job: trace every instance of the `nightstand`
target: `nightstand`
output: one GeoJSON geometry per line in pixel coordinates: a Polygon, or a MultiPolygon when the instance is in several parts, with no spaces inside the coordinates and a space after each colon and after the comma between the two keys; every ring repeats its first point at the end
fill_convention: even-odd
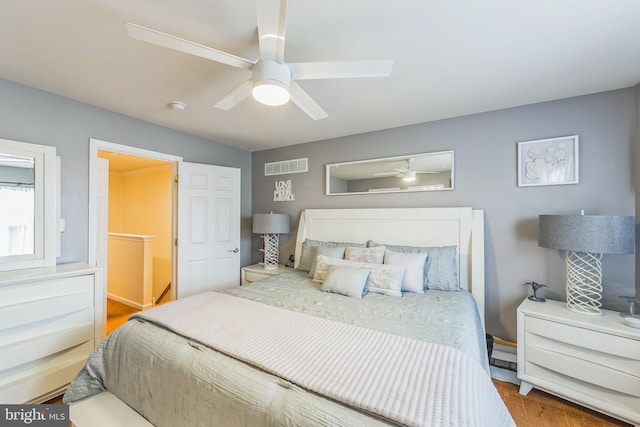
{"type": "Polygon", "coordinates": [[[255,264],[247,266],[241,268],[241,286],[247,285],[254,282],[288,271],[292,271],[293,269],[289,267],[282,265],[278,265],[277,269],[265,269],[262,264],[255,264]]]}
{"type": "Polygon", "coordinates": [[[581,315],[568,310],[563,302],[548,300],[542,303],[526,300],[517,309],[518,345],[517,349],[518,376],[522,381],[520,393],[525,395],[534,387],[640,427],[640,330],[624,325],[618,312],[604,310],[601,316],[581,315]]]}

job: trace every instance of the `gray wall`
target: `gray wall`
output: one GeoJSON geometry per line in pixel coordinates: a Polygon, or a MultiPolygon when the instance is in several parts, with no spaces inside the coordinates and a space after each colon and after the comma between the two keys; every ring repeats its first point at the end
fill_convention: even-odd
{"type": "Polygon", "coordinates": [[[66,219],[66,230],[61,237],[61,256],[57,262],[86,262],[88,258],[89,139],[92,138],[184,157],[184,161],[241,168],[242,197],[241,204],[242,226],[241,264],[248,264],[250,260],[251,230],[251,154],[231,147],[92,106],[45,92],[0,79],[0,138],[52,146],[57,147],[57,153],[61,158],[61,216],[66,219]]]}
{"type": "MultiPolygon", "coordinates": [[[[565,295],[565,273],[564,254],[559,251],[537,247],[537,215],[579,213],[582,208],[589,214],[635,215],[635,199],[632,169],[636,120],[635,102],[636,88],[620,90],[467,116],[313,143],[304,144],[253,153],[253,212],[289,213],[296,224],[302,209],[312,208],[421,207],[467,206],[485,210],[487,331],[504,339],[516,340],[516,308],[528,292],[523,283],[534,280],[548,285],[547,297],[563,300],[565,295]],[[451,149],[455,150],[455,191],[402,194],[375,194],[344,196],[325,196],[325,164],[451,149]],[[517,188],[516,165],[516,142],[568,135],[580,135],[580,184],[517,188]],[[304,157],[309,158],[309,173],[264,177],[264,163],[304,157]],[[295,202],[273,202],[274,181],[291,178],[295,202]]],[[[606,308],[622,309],[618,295],[634,295],[635,264],[633,255],[604,256],[604,304],[606,308]]],[[[295,233],[281,236],[281,262],[293,252],[295,233]]],[[[253,260],[259,259],[258,239],[254,238],[253,260]]]]}
{"type": "MultiPolygon", "coordinates": [[[[636,124],[635,129],[634,164],[633,173],[636,192],[640,192],[640,83],[635,86],[635,102],[636,124]]],[[[640,227],[638,224],[638,217],[636,217],[636,246],[640,240],[640,227]]],[[[636,275],[636,296],[640,297],[640,275],[636,275]]],[[[640,250],[636,249],[636,266],[640,266],[640,250]]],[[[636,212],[640,212],[640,197],[636,197],[636,212]]]]}

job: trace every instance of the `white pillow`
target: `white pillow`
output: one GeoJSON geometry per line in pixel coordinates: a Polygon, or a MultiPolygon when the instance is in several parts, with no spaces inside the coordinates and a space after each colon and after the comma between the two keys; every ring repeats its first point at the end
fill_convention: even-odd
{"type": "Polygon", "coordinates": [[[365,289],[371,269],[365,268],[346,266],[330,265],[326,273],[324,282],[321,287],[322,291],[335,293],[359,299],[361,299],[365,293],[365,289]]]}
{"type": "Polygon", "coordinates": [[[370,263],[359,262],[327,257],[323,255],[318,255],[316,265],[316,270],[313,281],[316,282],[323,282],[325,278],[329,266],[334,265],[348,266],[366,268],[371,270],[367,284],[369,292],[378,293],[391,296],[402,296],[402,279],[404,272],[404,267],[396,265],[390,265],[370,263]]]}
{"type": "Polygon", "coordinates": [[[380,246],[371,248],[353,247],[349,247],[345,250],[344,259],[346,260],[370,263],[382,264],[384,259],[385,247],[383,246],[380,246]]]}
{"type": "Polygon", "coordinates": [[[402,281],[402,291],[423,294],[424,292],[424,268],[427,257],[427,253],[404,253],[387,250],[386,249],[384,257],[384,264],[404,266],[404,275],[402,281]]]}

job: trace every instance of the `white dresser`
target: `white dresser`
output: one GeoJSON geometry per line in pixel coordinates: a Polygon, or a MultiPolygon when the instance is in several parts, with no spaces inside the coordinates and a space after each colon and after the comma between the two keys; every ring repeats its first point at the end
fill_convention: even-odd
{"type": "Polygon", "coordinates": [[[101,280],[100,269],[84,264],[65,264],[51,267],[0,272],[0,403],[40,403],[63,392],[74,377],[82,368],[88,356],[104,336],[105,320],[105,305],[101,280]]]}
{"type": "Polygon", "coordinates": [[[522,381],[520,393],[525,395],[534,387],[633,424],[640,427],[640,330],[624,325],[619,313],[605,310],[602,316],[581,315],[568,310],[562,302],[548,300],[542,303],[525,300],[517,309],[518,333],[518,376],[522,381]]]}

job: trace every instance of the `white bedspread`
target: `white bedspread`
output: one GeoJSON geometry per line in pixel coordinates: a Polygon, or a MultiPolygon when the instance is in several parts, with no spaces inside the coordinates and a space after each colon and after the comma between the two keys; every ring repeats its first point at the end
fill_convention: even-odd
{"type": "Polygon", "coordinates": [[[265,305],[233,296],[216,293],[203,293],[143,312],[136,316],[149,320],[231,356],[251,364],[309,390],[354,407],[404,425],[441,426],[511,426],[515,425],[489,378],[478,363],[451,347],[416,340],[265,305]]]}

